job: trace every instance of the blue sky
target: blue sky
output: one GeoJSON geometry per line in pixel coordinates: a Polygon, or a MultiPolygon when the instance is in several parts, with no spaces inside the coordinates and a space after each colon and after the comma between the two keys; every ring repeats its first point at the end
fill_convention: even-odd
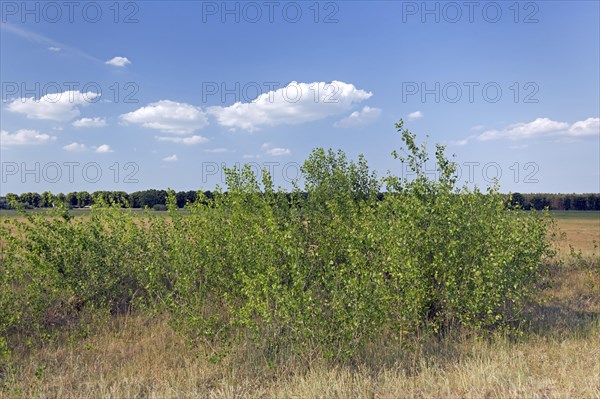
{"type": "Polygon", "coordinates": [[[597,1],[481,2],[409,2],[400,1],[278,2],[146,1],[132,2],[1,2],[0,75],[2,86],[0,155],[3,169],[0,193],[35,191],[69,192],[119,189],[130,192],[147,188],[210,189],[222,183],[221,166],[242,163],[271,169],[277,184],[287,188],[313,147],[341,148],[354,158],[362,152],[379,174],[403,174],[402,167],[389,153],[401,144],[393,123],[403,117],[408,128],[430,143],[444,143],[462,169],[462,181],[486,187],[497,176],[503,192],[600,192],[600,9],[597,1]]]}

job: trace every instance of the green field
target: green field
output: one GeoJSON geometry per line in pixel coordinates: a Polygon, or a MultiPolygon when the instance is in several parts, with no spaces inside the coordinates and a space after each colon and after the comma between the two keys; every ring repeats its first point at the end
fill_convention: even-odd
{"type": "Polygon", "coordinates": [[[595,221],[600,223],[600,211],[550,211],[550,214],[554,217],[559,220],[572,220],[570,219],[579,220],[584,220],[595,221]]]}

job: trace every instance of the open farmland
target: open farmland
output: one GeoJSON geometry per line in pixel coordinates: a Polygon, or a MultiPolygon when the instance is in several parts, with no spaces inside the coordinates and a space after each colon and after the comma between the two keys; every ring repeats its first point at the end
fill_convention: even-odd
{"type": "Polygon", "coordinates": [[[600,212],[591,211],[591,212],[556,211],[551,213],[556,219],[558,227],[566,234],[565,240],[561,241],[560,246],[563,252],[570,251],[570,246],[586,255],[591,255],[600,256],[600,212]]]}

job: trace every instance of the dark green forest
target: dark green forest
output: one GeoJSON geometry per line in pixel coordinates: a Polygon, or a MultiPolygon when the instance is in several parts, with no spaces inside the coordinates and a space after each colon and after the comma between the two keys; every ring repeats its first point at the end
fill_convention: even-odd
{"type": "MultiPolygon", "coordinates": [[[[34,192],[30,192],[19,194],[9,193],[4,197],[0,197],[0,209],[13,209],[18,206],[27,209],[56,207],[59,203],[71,208],[85,208],[99,203],[112,204],[119,204],[123,207],[130,208],[149,208],[157,210],[165,210],[169,191],[160,189],[150,189],[129,193],[118,191],[98,191],[91,193],[84,191],[54,194],[46,191],[41,194],[34,192]]],[[[580,211],[593,210],[600,211],[600,193],[581,194],[529,193],[530,194],[513,193],[506,195],[506,201],[526,210],[542,210],[546,208],[553,210],[575,210],[580,211]]],[[[183,208],[186,204],[195,202],[198,197],[199,191],[180,191],[175,194],[178,208],[183,208]]],[[[205,198],[212,198],[214,194],[210,191],[203,191],[205,198]]],[[[378,198],[383,199],[386,193],[380,193],[378,198]]]]}

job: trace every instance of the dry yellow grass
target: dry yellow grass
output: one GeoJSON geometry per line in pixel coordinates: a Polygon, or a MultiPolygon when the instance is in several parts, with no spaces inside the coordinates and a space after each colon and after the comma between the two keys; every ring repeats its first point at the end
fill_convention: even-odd
{"type": "Polygon", "coordinates": [[[592,218],[562,219],[558,218],[557,221],[558,228],[566,235],[565,239],[559,241],[559,245],[563,251],[569,251],[569,245],[572,245],[575,250],[581,250],[583,254],[600,256],[600,219],[592,218]]]}
{"type": "Polygon", "coordinates": [[[489,341],[474,337],[462,337],[418,351],[414,364],[404,363],[374,371],[370,368],[333,366],[317,361],[308,369],[292,364],[273,369],[255,364],[236,363],[235,358],[216,365],[186,346],[163,320],[151,321],[137,316],[126,323],[123,318],[113,321],[113,325],[93,337],[69,345],[64,343],[41,348],[20,360],[20,370],[10,376],[0,397],[55,398],[232,398],[345,398],[464,397],[551,397],[600,398],[600,329],[597,321],[575,331],[544,335],[532,334],[515,342],[505,336],[498,336],[489,341]]]}
{"type": "MultiPolygon", "coordinates": [[[[554,284],[543,292],[540,302],[531,306],[528,325],[522,327],[523,336],[507,335],[499,332],[487,339],[459,332],[442,340],[430,339],[413,345],[395,346],[374,344],[371,352],[359,366],[335,365],[321,359],[312,360],[291,358],[288,362],[270,368],[257,351],[241,346],[217,363],[211,362],[202,348],[191,347],[169,327],[165,317],[151,319],[146,316],[119,316],[97,320],[86,327],[77,326],[44,346],[16,352],[12,363],[0,383],[0,398],[305,398],[600,398],[600,275],[597,269],[571,265],[556,269],[553,276],[554,284]]],[[[559,227],[567,233],[567,243],[590,254],[592,240],[600,234],[600,227],[592,221],[559,220],[559,227]]]]}

